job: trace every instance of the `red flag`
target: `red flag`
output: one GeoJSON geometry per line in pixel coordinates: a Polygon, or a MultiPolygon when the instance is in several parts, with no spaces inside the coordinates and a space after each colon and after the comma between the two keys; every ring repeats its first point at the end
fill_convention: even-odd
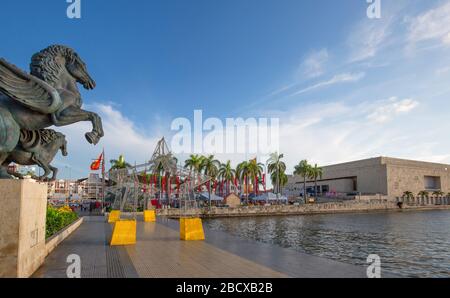
{"type": "Polygon", "coordinates": [[[103,153],[102,153],[97,160],[96,160],[92,163],[90,167],[92,171],[96,171],[100,169],[100,167],[103,157],[103,153]]]}

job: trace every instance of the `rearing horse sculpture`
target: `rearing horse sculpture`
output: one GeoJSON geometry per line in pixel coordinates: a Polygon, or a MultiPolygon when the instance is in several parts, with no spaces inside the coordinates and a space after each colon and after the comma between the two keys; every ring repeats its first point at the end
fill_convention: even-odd
{"type": "MultiPolygon", "coordinates": [[[[19,141],[20,129],[31,130],[38,130],[53,126],[64,126],[83,121],[91,121],[94,129],[85,135],[88,142],[95,145],[104,136],[101,119],[97,114],[82,109],[82,99],[76,83],[82,84],[86,90],[95,89],[95,83],[88,73],[85,63],[81,59],[73,50],[65,46],[53,45],[32,56],[30,75],[3,59],[0,59],[0,166],[6,160],[8,156],[16,147],[19,141]]],[[[0,167],[0,178],[10,178],[5,167],[0,167]]]]}

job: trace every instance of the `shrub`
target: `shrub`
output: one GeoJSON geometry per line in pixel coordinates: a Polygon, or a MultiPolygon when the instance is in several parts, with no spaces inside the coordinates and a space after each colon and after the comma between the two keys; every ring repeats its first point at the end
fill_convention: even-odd
{"type": "Polygon", "coordinates": [[[54,235],[78,219],[78,215],[74,212],[67,206],[57,209],[48,205],[47,211],[46,226],[46,239],[54,235]]]}

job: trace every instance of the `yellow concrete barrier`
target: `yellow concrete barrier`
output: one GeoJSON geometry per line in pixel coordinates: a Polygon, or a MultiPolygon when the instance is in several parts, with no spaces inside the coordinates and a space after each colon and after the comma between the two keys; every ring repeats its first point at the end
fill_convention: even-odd
{"type": "Polygon", "coordinates": [[[114,210],[110,212],[108,219],[108,223],[114,223],[120,220],[121,211],[117,210],[114,210]]]}
{"type": "Polygon", "coordinates": [[[116,222],[115,223],[112,236],[112,238],[110,244],[112,246],[127,245],[131,245],[136,244],[136,220],[120,220],[116,222]]]}
{"type": "Polygon", "coordinates": [[[181,240],[190,241],[206,240],[205,239],[202,223],[202,220],[199,218],[180,218],[180,236],[181,240]]]}
{"type": "Polygon", "coordinates": [[[144,213],[144,222],[155,222],[156,220],[156,211],[154,210],[145,210],[144,213]]]}

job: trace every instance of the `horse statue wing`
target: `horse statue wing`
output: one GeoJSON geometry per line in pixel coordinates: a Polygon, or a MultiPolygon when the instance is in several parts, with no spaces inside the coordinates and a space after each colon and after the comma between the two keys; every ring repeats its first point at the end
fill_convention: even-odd
{"type": "Polygon", "coordinates": [[[35,111],[46,114],[51,114],[57,111],[62,105],[62,101],[57,90],[42,80],[21,70],[17,67],[9,63],[1,57],[0,62],[0,92],[19,102],[23,105],[35,111]]]}

